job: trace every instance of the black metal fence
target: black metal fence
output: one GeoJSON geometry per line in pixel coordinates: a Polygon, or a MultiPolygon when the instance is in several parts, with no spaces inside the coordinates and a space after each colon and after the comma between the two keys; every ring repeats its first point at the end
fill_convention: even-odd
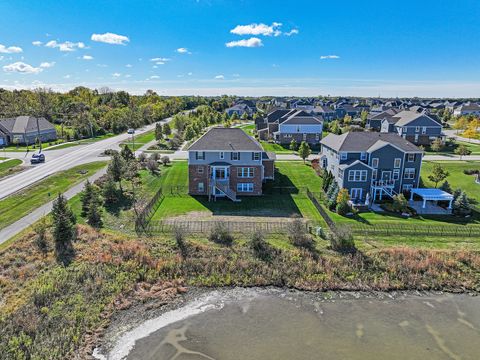
{"type": "Polygon", "coordinates": [[[359,224],[351,225],[347,225],[355,235],[374,236],[408,236],[443,237],[480,237],[480,225],[467,225],[463,226],[459,225],[447,225],[443,226],[423,225],[407,225],[399,223],[397,224],[366,225],[359,224]]]}
{"type": "Polygon", "coordinates": [[[138,234],[146,232],[147,228],[152,216],[157,210],[163,200],[164,196],[162,189],[159,189],[149,202],[145,206],[145,207],[138,212],[137,217],[135,223],[135,230],[138,234]]]}

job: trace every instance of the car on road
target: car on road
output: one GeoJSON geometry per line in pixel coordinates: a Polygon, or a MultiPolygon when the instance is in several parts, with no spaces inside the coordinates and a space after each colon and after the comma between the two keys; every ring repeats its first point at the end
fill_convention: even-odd
{"type": "Polygon", "coordinates": [[[30,159],[31,164],[45,163],[45,155],[42,153],[35,153],[34,155],[33,153],[31,160],[30,159]]]}
{"type": "Polygon", "coordinates": [[[129,134],[134,134],[135,133],[135,129],[131,129],[133,128],[127,130],[128,135],[129,134]]]}

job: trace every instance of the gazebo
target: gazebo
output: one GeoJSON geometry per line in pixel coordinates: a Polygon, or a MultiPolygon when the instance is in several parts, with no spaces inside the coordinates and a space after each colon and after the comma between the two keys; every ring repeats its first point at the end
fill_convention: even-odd
{"type": "Polygon", "coordinates": [[[413,201],[414,194],[420,197],[424,200],[423,201],[422,209],[425,209],[427,206],[427,201],[449,201],[448,209],[451,210],[454,197],[453,195],[446,192],[440,189],[434,188],[411,188],[411,194],[410,201],[413,201]]]}

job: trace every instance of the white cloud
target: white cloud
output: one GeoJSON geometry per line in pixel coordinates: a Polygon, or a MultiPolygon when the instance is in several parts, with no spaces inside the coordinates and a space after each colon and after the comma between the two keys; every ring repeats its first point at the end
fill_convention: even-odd
{"type": "Polygon", "coordinates": [[[94,59],[93,56],[87,55],[83,55],[82,59],[85,60],[92,60],[94,59]]]}
{"type": "Polygon", "coordinates": [[[337,55],[322,55],[324,56],[320,56],[320,59],[324,60],[327,59],[338,59],[341,57],[337,55]]]}
{"type": "Polygon", "coordinates": [[[119,73],[113,73],[112,76],[115,77],[119,77],[122,75],[119,73]]]}
{"type": "Polygon", "coordinates": [[[62,77],[65,79],[70,79],[71,77],[72,76],[68,74],[62,77]]]}
{"type": "Polygon", "coordinates": [[[272,35],[277,36],[281,35],[281,31],[279,29],[282,25],[281,23],[275,22],[270,25],[267,25],[262,23],[258,24],[254,23],[247,25],[238,25],[230,31],[232,34],[241,35],[257,35],[270,36],[272,35]]]}
{"type": "Polygon", "coordinates": [[[4,53],[8,54],[13,53],[20,53],[23,51],[22,48],[21,48],[17,46],[12,46],[8,47],[4,45],[0,44],[0,53],[4,53]]]}
{"type": "Polygon", "coordinates": [[[194,74],[191,72],[190,72],[186,75],[191,76],[194,74]]]}
{"type": "Polygon", "coordinates": [[[3,71],[11,73],[15,72],[23,74],[37,74],[43,71],[43,68],[39,67],[34,67],[28,64],[21,62],[16,62],[11,64],[3,66],[3,71]]]}
{"type": "Polygon", "coordinates": [[[293,29],[288,32],[285,32],[284,35],[286,36],[290,36],[299,34],[299,30],[297,29],[293,29]]]}
{"type": "MultiPolygon", "coordinates": [[[[150,59],[150,61],[155,62],[166,62],[172,60],[169,58],[161,57],[158,57],[150,59]]],[[[186,48],[185,50],[187,51],[186,48]]],[[[179,50],[181,49],[177,49],[179,50]]],[[[181,51],[177,51],[179,52],[181,51]]]]}
{"type": "Polygon", "coordinates": [[[41,68],[49,68],[54,66],[55,64],[55,62],[42,62],[40,65],[41,68]]]}
{"type": "Polygon", "coordinates": [[[151,75],[149,79],[154,80],[154,79],[158,79],[161,77],[157,75],[152,75],[152,77],[151,75]]]}
{"type": "Polygon", "coordinates": [[[263,46],[262,40],[258,38],[254,37],[253,37],[249,39],[244,39],[236,41],[232,41],[225,44],[227,48],[228,47],[230,48],[233,47],[250,47],[250,48],[263,46]]]}
{"type": "Polygon", "coordinates": [[[130,68],[134,67],[130,64],[126,64],[125,67],[130,68]]]}
{"type": "Polygon", "coordinates": [[[191,52],[189,52],[187,48],[179,48],[175,51],[182,54],[191,54],[191,52]]]}
{"type": "Polygon", "coordinates": [[[130,40],[127,36],[115,34],[114,33],[106,32],[108,33],[100,34],[92,34],[91,39],[92,41],[101,42],[109,44],[120,45],[127,45],[127,43],[131,41],[130,40]]]}
{"type": "Polygon", "coordinates": [[[214,77],[216,78],[214,79],[218,79],[221,80],[225,79],[224,75],[218,75],[214,77]]]}
{"type": "Polygon", "coordinates": [[[34,41],[33,40],[32,45],[36,46],[40,46],[44,43],[41,41],[34,41]]]}
{"type": "Polygon", "coordinates": [[[56,42],[58,41],[52,40],[45,44],[46,47],[53,48],[58,48],[60,51],[65,52],[71,52],[76,50],[85,48],[85,44],[82,42],[78,42],[76,43],[68,41],[61,43],[56,42]]]}

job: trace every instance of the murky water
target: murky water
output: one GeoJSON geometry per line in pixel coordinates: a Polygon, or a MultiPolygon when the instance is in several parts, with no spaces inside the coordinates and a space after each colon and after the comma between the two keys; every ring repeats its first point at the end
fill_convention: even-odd
{"type": "Polygon", "coordinates": [[[150,360],[230,360],[247,359],[251,360],[338,359],[480,359],[480,297],[460,295],[403,296],[393,299],[385,295],[383,299],[347,296],[343,298],[325,299],[324,295],[282,291],[238,289],[211,293],[181,309],[175,310],[149,321],[122,337],[110,354],[108,359],[150,360]]]}

